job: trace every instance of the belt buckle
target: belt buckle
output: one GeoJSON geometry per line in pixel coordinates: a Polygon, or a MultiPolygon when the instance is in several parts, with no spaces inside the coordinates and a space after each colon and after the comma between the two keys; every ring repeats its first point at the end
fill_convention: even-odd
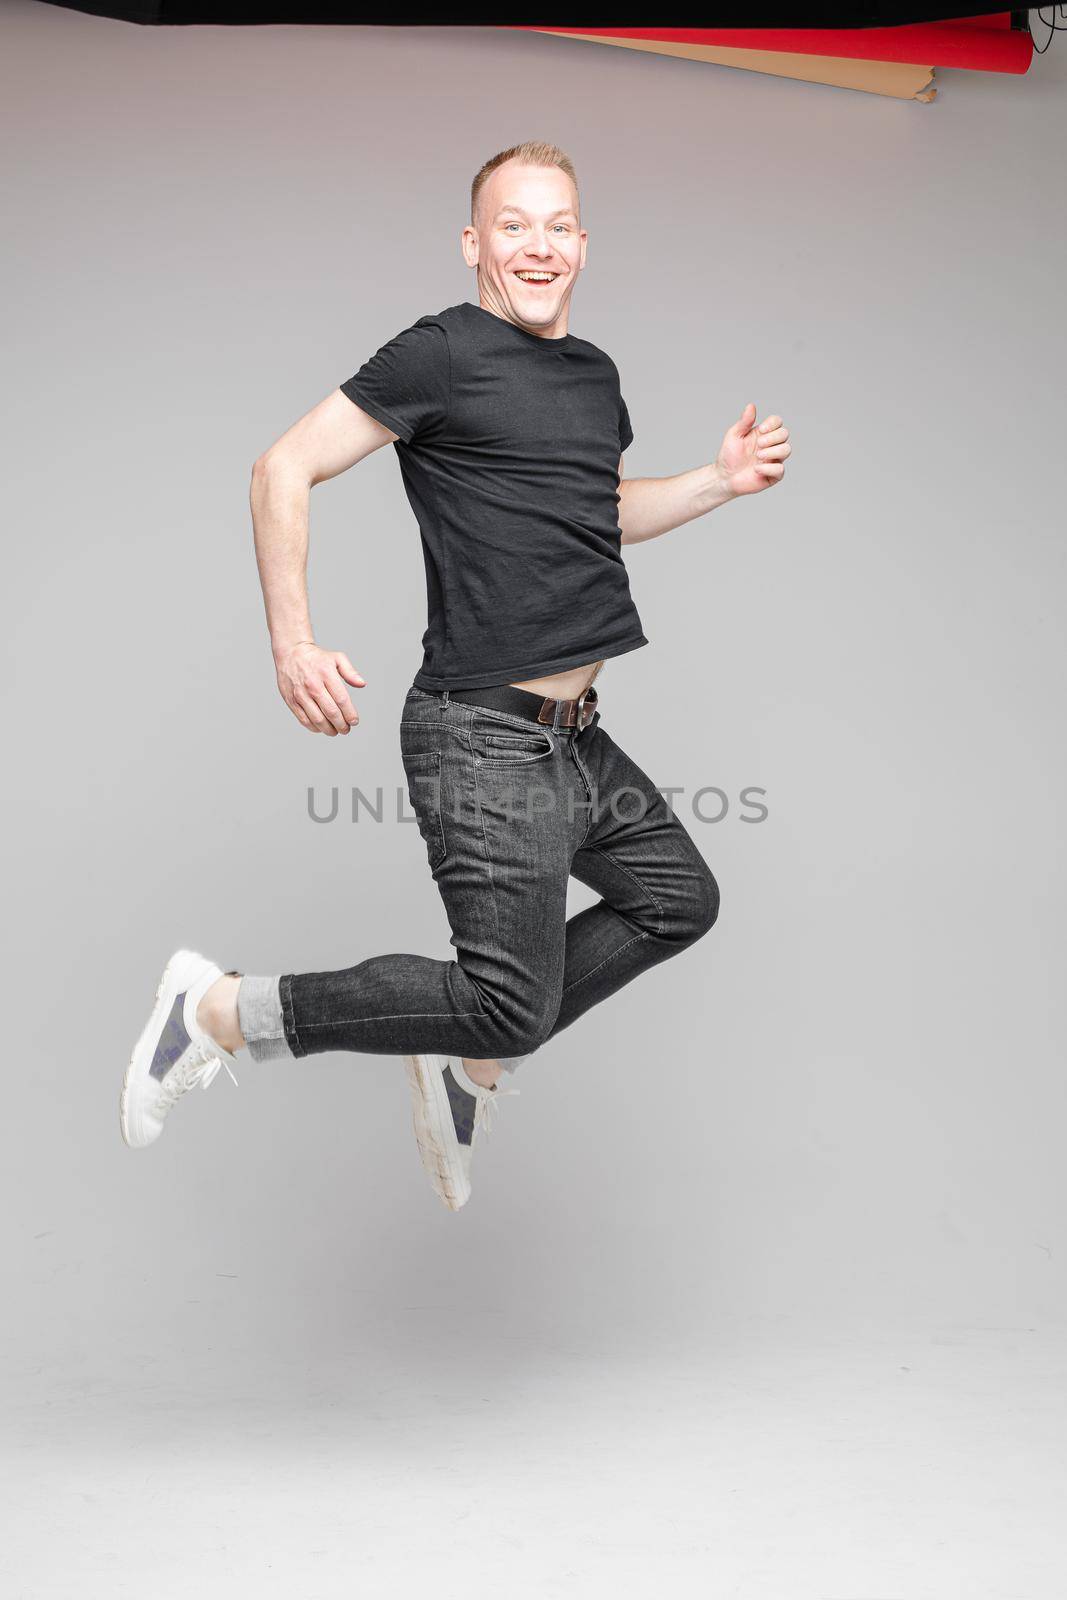
{"type": "Polygon", "coordinates": [[[596,707],[596,696],[592,702],[587,704],[589,692],[587,689],[579,698],[577,702],[576,727],[578,732],[584,731],[591,720],[596,707]]]}

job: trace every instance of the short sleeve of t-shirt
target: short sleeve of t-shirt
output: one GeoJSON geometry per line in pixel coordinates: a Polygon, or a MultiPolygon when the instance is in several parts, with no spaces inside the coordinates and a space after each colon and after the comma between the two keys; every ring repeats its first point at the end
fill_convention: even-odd
{"type": "Polygon", "coordinates": [[[634,436],[627,407],[624,400],[620,395],[619,428],[620,453],[625,452],[633,441],[634,436]]]}
{"type": "Polygon", "coordinates": [[[446,420],[450,399],[450,361],[447,336],[443,328],[433,323],[415,324],[384,344],[353,376],[339,386],[350,400],[408,443],[417,435],[446,420]]]}

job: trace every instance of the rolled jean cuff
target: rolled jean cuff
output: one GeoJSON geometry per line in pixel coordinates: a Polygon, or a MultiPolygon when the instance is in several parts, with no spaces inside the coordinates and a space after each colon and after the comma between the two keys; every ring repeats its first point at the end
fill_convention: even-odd
{"type": "Polygon", "coordinates": [[[259,1061],[294,1058],[294,1053],[287,1038],[279,986],[280,976],[243,975],[239,984],[237,1002],[240,1030],[252,1058],[259,1061]]]}

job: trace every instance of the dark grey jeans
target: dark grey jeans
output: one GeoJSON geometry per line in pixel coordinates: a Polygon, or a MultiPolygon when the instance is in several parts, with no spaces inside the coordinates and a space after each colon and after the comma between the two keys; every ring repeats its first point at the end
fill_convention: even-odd
{"type": "Polygon", "coordinates": [[[408,794],[451,928],[456,960],[401,953],[379,955],[341,970],[243,978],[238,993],[239,1018],[251,1054],[261,1059],[342,1050],[392,1055],[430,1053],[501,1059],[509,1067],[644,971],[693,944],[714,925],[720,901],[716,881],[692,839],[647,777],[600,726],[600,713],[583,731],[550,728],[508,713],[465,704],[412,687],[406,697],[400,731],[408,794]],[[566,893],[571,875],[600,894],[599,902],[566,920],[566,893]]]}

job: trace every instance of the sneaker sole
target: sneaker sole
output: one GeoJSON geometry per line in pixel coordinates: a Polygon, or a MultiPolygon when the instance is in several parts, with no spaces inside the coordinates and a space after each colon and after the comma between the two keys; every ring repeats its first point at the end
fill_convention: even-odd
{"type": "Polygon", "coordinates": [[[458,1211],[470,1198],[471,1186],[459,1163],[456,1153],[448,1147],[448,1142],[432,1138],[433,1125],[451,1126],[452,1120],[451,1108],[441,1073],[430,1067],[425,1057],[415,1055],[403,1057],[412,1095],[414,1128],[420,1155],[438,1196],[451,1211],[458,1211]]]}
{"type": "Polygon", "coordinates": [[[119,1123],[121,1136],[129,1148],[143,1148],[156,1141],[139,1138],[140,1126],[133,1128],[130,1104],[130,1089],[136,1079],[146,1074],[151,1064],[156,1045],[175,998],[187,976],[194,976],[204,958],[184,948],[173,954],[165,967],[156,992],[152,1011],[133,1049],[124,1075],[119,1097],[119,1123]]]}

